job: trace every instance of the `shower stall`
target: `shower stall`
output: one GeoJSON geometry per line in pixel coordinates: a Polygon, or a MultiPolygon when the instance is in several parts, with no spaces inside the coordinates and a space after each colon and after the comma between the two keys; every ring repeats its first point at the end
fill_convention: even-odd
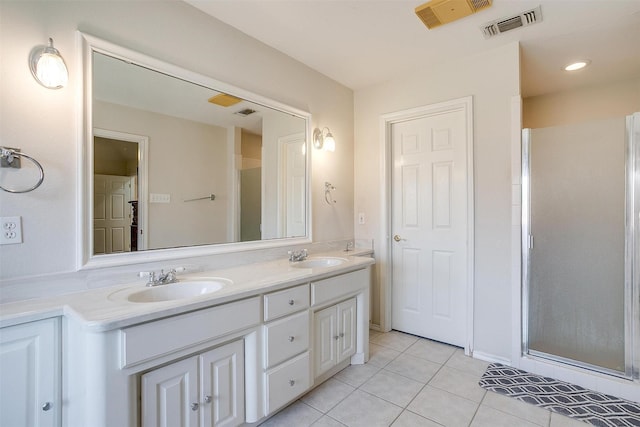
{"type": "Polygon", "coordinates": [[[547,128],[523,130],[522,198],[523,216],[522,226],[523,280],[523,353],[636,381],[640,364],[640,112],[629,116],[547,128]]]}

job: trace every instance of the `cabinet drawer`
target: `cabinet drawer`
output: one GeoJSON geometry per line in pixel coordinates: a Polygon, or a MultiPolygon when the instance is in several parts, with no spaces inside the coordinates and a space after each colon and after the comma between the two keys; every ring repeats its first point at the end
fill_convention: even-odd
{"type": "Polygon", "coordinates": [[[273,322],[265,326],[265,340],[267,344],[267,367],[272,367],[308,349],[309,343],[309,313],[307,309],[306,311],[273,322]]]}
{"type": "Polygon", "coordinates": [[[335,301],[345,296],[355,294],[358,290],[369,287],[370,281],[369,268],[367,268],[349,273],[317,281],[311,283],[311,302],[312,306],[318,306],[333,301],[335,301]]]}
{"type": "Polygon", "coordinates": [[[309,307],[309,285],[307,284],[302,285],[276,292],[271,293],[264,296],[264,320],[267,321],[293,313],[309,307]]]}
{"type": "Polygon", "coordinates": [[[310,363],[309,352],[307,352],[267,373],[266,378],[266,394],[267,414],[270,414],[306,391],[310,386],[310,363]]]}
{"type": "Polygon", "coordinates": [[[252,298],[190,313],[167,318],[152,322],[123,329],[121,333],[122,345],[122,367],[127,367],[204,342],[211,340],[229,333],[255,326],[260,323],[260,297],[252,298]]]}

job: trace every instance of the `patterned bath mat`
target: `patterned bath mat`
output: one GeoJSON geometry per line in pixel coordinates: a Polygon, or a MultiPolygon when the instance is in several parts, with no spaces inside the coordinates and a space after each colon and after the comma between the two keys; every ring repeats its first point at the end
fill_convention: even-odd
{"type": "Polygon", "coordinates": [[[514,398],[600,427],[640,427],[640,404],[590,390],[571,384],[495,363],[489,366],[479,382],[480,386],[488,390],[514,398]]]}

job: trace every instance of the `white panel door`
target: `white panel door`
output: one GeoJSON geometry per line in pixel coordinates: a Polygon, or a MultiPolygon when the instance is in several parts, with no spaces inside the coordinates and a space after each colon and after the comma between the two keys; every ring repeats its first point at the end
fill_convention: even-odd
{"type": "Polygon", "coordinates": [[[284,154],[284,187],[283,191],[284,199],[284,233],[279,237],[298,237],[306,234],[306,168],[306,149],[304,137],[285,142],[283,146],[284,154]]]}
{"type": "Polygon", "coordinates": [[[458,110],[392,124],[391,130],[393,163],[392,190],[392,267],[393,271],[392,294],[392,328],[413,334],[464,347],[466,334],[467,284],[467,192],[472,190],[467,188],[467,144],[465,111],[458,110]]]}
{"type": "Polygon", "coordinates": [[[199,356],[201,373],[201,426],[205,427],[214,426],[220,426],[229,427],[244,424],[244,347],[242,339],[207,352],[199,356]]]}
{"type": "Polygon", "coordinates": [[[131,205],[127,202],[131,201],[131,178],[123,176],[101,175],[94,175],[94,254],[104,254],[130,251],[131,205]]]}
{"type": "Polygon", "coordinates": [[[0,329],[0,426],[28,426],[51,427],[59,425],[61,410],[60,387],[60,357],[58,324],[56,318],[0,329]]]}
{"type": "Polygon", "coordinates": [[[141,415],[143,427],[198,427],[199,402],[198,395],[198,357],[192,357],[143,374],[141,380],[141,415]]]}

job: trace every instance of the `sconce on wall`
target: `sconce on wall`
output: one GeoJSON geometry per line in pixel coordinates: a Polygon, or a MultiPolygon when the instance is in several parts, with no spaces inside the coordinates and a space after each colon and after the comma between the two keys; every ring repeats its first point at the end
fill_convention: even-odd
{"type": "Polygon", "coordinates": [[[49,38],[49,46],[40,46],[33,49],[30,56],[29,65],[32,74],[38,83],[47,88],[54,89],[59,89],[65,86],[68,81],[68,73],[66,65],[59,51],[53,47],[53,39],[49,38]]]}
{"type": "Polygon", "coordinates": [[[324,127],[323,129],[315,128],[313,134],[313,144],[316,149],[322,149],[326,151],[335,151],[335,141],[328,127],[324,127]]]}

